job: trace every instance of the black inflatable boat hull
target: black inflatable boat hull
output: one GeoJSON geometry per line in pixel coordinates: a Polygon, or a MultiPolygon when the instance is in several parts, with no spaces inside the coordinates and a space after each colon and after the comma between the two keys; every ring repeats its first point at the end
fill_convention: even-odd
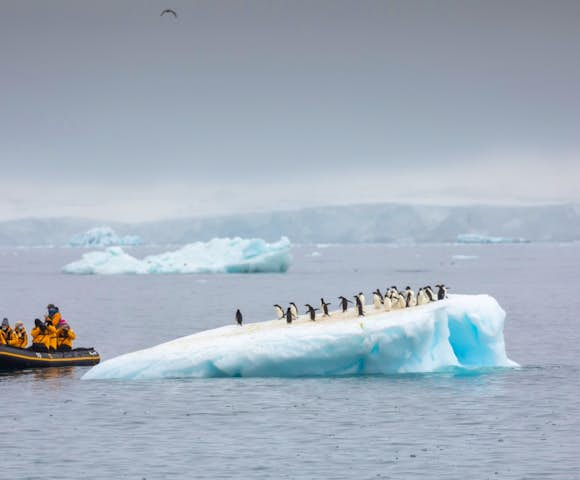
{"type": "Polygon", "coordinates": [[[5,346],[0,346],[0,370],[14,370],[32,368],[63,367],[68,366],[91,366],[100,363],[100,357],[98,352],[92,348],[80,348],[65,352],[45,353],[36,352],[25,349],[21,349],[5,346]]]}

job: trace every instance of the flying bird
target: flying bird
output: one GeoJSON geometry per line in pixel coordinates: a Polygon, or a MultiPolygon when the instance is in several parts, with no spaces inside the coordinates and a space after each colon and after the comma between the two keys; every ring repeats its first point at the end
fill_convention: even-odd
{"type": "Polygon", "coordinates": [[[171,14],[176,18],[178,17],[177,13],[172,9],[166,9],[161,12],[160,16],[164,16],[166,14],[171,14]]]}

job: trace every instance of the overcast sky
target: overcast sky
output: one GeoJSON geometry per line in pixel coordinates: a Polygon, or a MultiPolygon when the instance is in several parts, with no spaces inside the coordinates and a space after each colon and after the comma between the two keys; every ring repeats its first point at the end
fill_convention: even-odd
{"type": "Polygon", "coordinates": [[[142,1],[3,1],[0,19],[0,153],[2,188],[0,218],[64,215],[131,220],[342,203],[388,201],[442,203],[536,203],[580,200],[580,7],[579,1],[291,1],[142,1]],[[163,8],[174,8],[180,17],[159,16],[163,8]]]}

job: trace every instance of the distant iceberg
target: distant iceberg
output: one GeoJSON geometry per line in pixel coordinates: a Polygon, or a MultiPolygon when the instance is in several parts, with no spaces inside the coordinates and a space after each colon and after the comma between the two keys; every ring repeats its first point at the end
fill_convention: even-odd
{"type": "Polygon", "coordinates": [[[503,332],[505,313],[494,298],[486,295],[451,295],[449,299],[407,309],[376,313],[370,309],[366,317],[355,317],[353,313],[335,313],[329,318],[313,322],[302,317],[290,325],[281,320],[227,326],[202,332],[143,350],[119,356],[94,367],[84,375],[83,379],[137,379],[231,377],[281,377],[392,374],[443,371],[456,368],[512,367],[518,365],[506,356],[503,332]]]}
{"type": "Polygon", "coordinates": [[[81,259],[63,267],[63,272],[71,274],[182,274],[205,273],[274,273],[287,271],[291,263],[290,242],[285,236],[275,243],[268,243],[261,239],[245,239],[237,238],[216,238],[206,243],[198,242],[186,245],[178,250],[150,256],[140,259],[133,257],[119,247],[110,247],[102,251],[95,251],[84,254],[81,259]]]}
{"type": "Polygon", "coordinates": [[[506,237],[497,237],[478,234],[459,234],[456,238],[456,243],[471,244],[491,244],[514,243],[530,243],[530,241],[526,239],[522,238],[506,237]]]}
{"type": "Polygon", "coordinates": [[[118,236],[112,228],[105,226],[93,228],[82,234],[78,234],[72,237],[68,243],[68,246],[73,247],[97,247],[120,246],[134,246],[143,244],[142,238],[136,235],[118,236]]]}

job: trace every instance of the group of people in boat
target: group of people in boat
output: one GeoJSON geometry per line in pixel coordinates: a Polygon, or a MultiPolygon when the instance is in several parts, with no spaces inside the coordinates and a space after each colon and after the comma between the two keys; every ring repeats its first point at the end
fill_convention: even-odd
{"type": "Polygon", "coordinates": [[[53,304],[49,304],[43,321],[38,318],[34,319],[34,326],[30,333],[32,344],[28,348],[29,337],[25,328],[23,322],[19,321],[14,324],[14,328],[11,328],[8,318],[3,319],[0,331],[0,345],[9,346],[14,348],[27,349],[38,352],[43,352],[47,353],[68,351],[72,350],[73,342],[76,338],[75,332],[62,317],[58,307],[53,304]]]}
{"type": "MultiPolygon", "coordinates": [[[[447,298],[447,287],[443,284],[435,285],[437,292],[436,294],[430,285],[418,289],[417,294],[408,285],[403,291],[399,291],[396,286],[388,287],[384,295],[379,288],[372,292],[373,298],[373,303],[375,310],[381,310],[388,311],[412,307],[447,298]]],[[[273,305],[278,319],[285,319],[288,325],[298,318],[299,314],[298,308],[294,302],[291,302],[285,311],[279,304],[273,305]]],[[[316,311],[321,311],[323,317],[330,317],[328,306],[332,304],[327,302],[322,297],[320,300],[320,308],[315,308],[309,304],[305,304],[307,314],[310,320],[316,321],[316,311]]],[[[355,310],[357,316],[365,316],[366,302],[363,292],[360,292],[353,296],[354,300],[355,310]]],[[[342,313],[346,313],[352,301],[343,296],[338,297],[340,307],[342,313]]],[[[238,309],[235,316],[237,325],[242,325],[243,321],[242,312],[238,309]]]]}

